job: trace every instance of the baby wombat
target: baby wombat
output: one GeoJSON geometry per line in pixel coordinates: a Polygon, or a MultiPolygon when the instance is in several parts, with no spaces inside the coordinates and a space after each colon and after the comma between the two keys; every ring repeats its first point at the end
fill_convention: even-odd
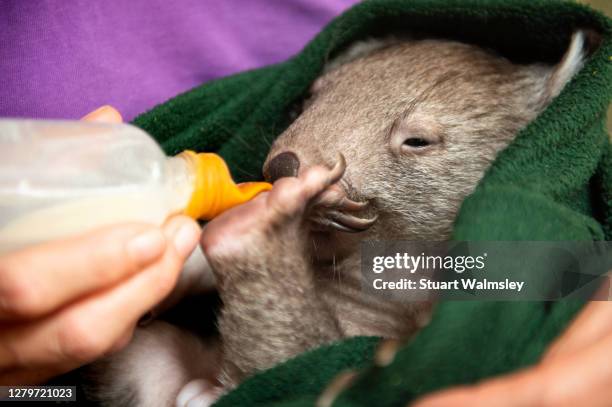
{"type": "MultiPolygon", "coordinates": [[[[374,40],[356,45],[331,63],[313,85],[302,111],[289,128],[275,141],[263,169],[266,178],[276,183],[273,190],[220,216],[205,227],[201,244],[217,278],[217,287],[224,304],[219,320],[221,351],[220,373],[216,376],[224,389],[231,388],[246,377],[321,344],[358,334],[397,338],[410,336],[427,320],[430,304],[391,304],[360,290],[360,240],[419,240],[440,241],[448,239],[461,201],[472,192],[496,154],[554,98],[581,67],[584,56],[584,34],[577,33],[561,62],[555,66],[541,64],[519,65],[476,46],[452,41],[403,39],[374,40]]],[[[151,406],[150,387],[138,388],[138,383],[152,383],[143,377],[151,373],[125,362],[126,355],[137,353],[138,340],[114,358],[116,365],[129,366],[134,404],[151,406]]],[[[187,385],[178,398],[181,405],[207,405],[213,398],[205,381],[187,385]]],[[[191,353],[189,342],[177,351],[175,364],[159,366],[167,378],[181,365],[211,364],[185,356],[191,353]]],[[[157,390],[166,395],[155,398],[163,406],[175,399],[180,388],[175,384],[157,390]]],[[[149,348],[144,351],[152,358],[156,352],[149,348]]],[[[121,381],[121,374],[115,369],[116,380],[121,381]]]]}

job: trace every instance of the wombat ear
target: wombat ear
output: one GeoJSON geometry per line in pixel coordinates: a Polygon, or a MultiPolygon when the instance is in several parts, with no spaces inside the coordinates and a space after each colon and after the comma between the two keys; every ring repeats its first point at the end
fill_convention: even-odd
{"type": "Polygon", "coordinates": [[[352,61],[370,54],[376,51],[386,47],[400,42],[396,37],[388,37],[380,39],[372,38],[359,41],[352,44],[338,55],[326,62],[322,73],[324,74],[352,61]]]}
{"type": "Polygon", "coordinates": [[[572,36],[571,42],[569,47],[562,59],[560,63],[553,67],[547,82],[546,91],[546,98],[548,102],[559,95],[567,83],[580,71],[584,64],[585,59],[589,51],[589,43],[593,44],[595,39],[594,33],[583,31],[577,31],[572,36]],[[593,41],[589,41],[592,37],[593,41]]]}

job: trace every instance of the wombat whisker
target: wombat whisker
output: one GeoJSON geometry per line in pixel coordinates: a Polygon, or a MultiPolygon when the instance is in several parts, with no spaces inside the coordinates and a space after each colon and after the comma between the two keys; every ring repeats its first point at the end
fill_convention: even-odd
{"type": "Polygon", "coordinates": [[[256,150],[248,143],[244,140],[243,139],[241,135],[239,135],[234,139],[236,140],[250,151],[255,152],[256,150]]]}
{"type": "Polygon", "coordinates": [[[238,165],[236,164],[235,164],[231,167],[246,177],[251,178],[255,178],[259,176],[260,175],[255,174],[244,169],[238,165]]]}
{"type": "MultiPolygon", "coordinates": [[[[135,403],[140,407],[170,406],[181,385],[180,376],[194,365],[210,367],[209,375],[229,390],[249,376],[307,350],[345,338],[361,335],[408,339],[428,321],[432,301],[397,302],[362,290],[360,242],[400,240],[443,241],[449,239],[462,201],[475,189],[498,152],[512,141],[515,135],[540,113],[582,66],[585,53],[582,32],[574,35],[565,57],[555,66],[518,64],[472,44],[440,39],[407,39],[354,44],[325,68],[314,84],[308,107],[270,144],[269,161],[285,153],[290,172],[311,165],[327,165],[329,178],[325,190],[298,213],[299,220],[271,219],[253,223],[254,228],[237,233],[233,222],[226,221],[232,242],[221,250],[205,253],[218,282],[229,275],[249,278],[226,278],[218,287],[224,306],[218,325],[222,347],[209,353],[207,344],[190,334],[173,329],[170,335],[152,330],[159,321],[137,330],[147,341],[130,345],[112,361],[114,368],[107,371],[113,382],[105,391],[109,399],[136,378],[129,389],[131,397],[150,394],[150,383],[158,382],[165,399],[135,403]],[[145,368],[133,371],[140,363],[152,360],[158,366],[170,366],[168,372],[145,368]],[[272,224],[281,226],[261,239],[272,224]],[[345,173],[347,156],[351,174],[345,173]],[[294,295],[287,295],[287,287],[292,287],[294,295]]],[[[253,152],[249,139],[271,141],[261,133],[240,134],[223,129],[238,138],[234,146],[246,145],[245,151],[253,152]]],[[[254,175],[237,165],[232,166],[237,174],[254,175]]],[[[246,212],[257,218],[263,209],[254,207],[246,212]]],[[[258,126],[272,137],[278,129],[258,126]]],[[[259,154],[251,153],[253,162],[264,158],[259,154]]]]}
{"type": "Polygon", "coordinates": [[[335,277],[337,274],[338,278],[338,285],[340,288],[342,284],[341,273],[338,269],[337,271],[336,262],[336,257],[335,253],[332,257],[332,262],[333,278],[335,281],[335,277]]]}

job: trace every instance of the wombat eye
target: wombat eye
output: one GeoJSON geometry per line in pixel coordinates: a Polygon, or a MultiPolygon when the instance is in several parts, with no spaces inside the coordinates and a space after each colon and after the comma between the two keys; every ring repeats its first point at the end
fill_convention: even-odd
{"type": "Polygon", "coordinates": [[[415,138],[410,138],[406,139],[403,143],[403,145],[414,148],[421,148],[426,147],[430,145],[430,142],[424,138],[414,137],[415,138]]]}
{"type": "Polygon", "coordinates": [[[422,119],[416,120],[408,120],[403,116],[398,119],[396,119],[391,127],[389,140],[391,152],[396,155],[400,156],[405,155],[411,156],[416,155],[426,154],[434,150],[435,147],[442,142],[442,137],[440,127],[437,123],[422,119]]]}

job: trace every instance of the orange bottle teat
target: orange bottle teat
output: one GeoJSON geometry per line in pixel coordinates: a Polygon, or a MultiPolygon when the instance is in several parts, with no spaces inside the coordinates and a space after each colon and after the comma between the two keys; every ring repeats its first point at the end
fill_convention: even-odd
{"type": "Polygon", "coordinates": [[[192,168],[194,176],[194,188],[189,202],[183,213],[195,219],[209,220],[217,216],[226,210],[253,199],[258,193],[272,189],[272,184],[265,182],[249,182],[238,184],[234,182],[226,163],[219,155],[212,153],[197,153],[187,150],[178,155],[187,161],[192,168]]]}

